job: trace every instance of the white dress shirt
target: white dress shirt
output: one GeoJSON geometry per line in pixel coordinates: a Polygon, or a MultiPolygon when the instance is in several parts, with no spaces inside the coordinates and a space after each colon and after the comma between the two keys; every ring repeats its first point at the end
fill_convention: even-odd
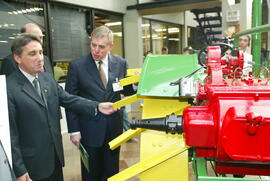
{"type": "Polygon", "coordinates": [[[19,67],[19,69],[22,73],[30,82],[33,86],[34,88],[33,80],[36,78],[38,78],[38,74],[36,74],[36,77],[35,77],[30,74],[26,72],[22,69],[19,67]]]}

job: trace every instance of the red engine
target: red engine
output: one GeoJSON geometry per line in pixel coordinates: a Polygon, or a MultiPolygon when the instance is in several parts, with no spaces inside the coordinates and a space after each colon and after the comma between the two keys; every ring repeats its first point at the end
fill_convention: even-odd
{"type": "Polygon", "coordinates": [[[243,54],[226,61],[221,59],[220,47],[208,47],[207,70],[208,75],[204,84],[199,86],[198,102],[200,102],[200,106],[191,106],[185,109],[183,114],[184,120],[184,135],[188,146],[196,147],[196,157],[206,157],[215,159],[216,163],[216,172],[222,174],[264,175],[270,175],[270,91],[269,80],[249,77],[245,77],[241,74],[243,67],[243,54]]]}

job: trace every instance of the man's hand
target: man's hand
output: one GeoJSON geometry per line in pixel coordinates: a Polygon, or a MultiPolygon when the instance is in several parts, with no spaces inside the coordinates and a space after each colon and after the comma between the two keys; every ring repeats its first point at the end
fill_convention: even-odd
{"type": "Polygon", "coordinates": [[[28,173],[25,173],[25,174],[17,178],[16,181],[31,181],[30,177],[28,173]]]}
{"type": "Polygon", "coordinates": [[[117,111],[117,109],[116,109],[111,105],[114,105],[110,102],[103,102],[105,103],[100,103],[98,106],[98,108],[99,112],[100,112],[106,115],[109,115],[117,111]]]}
{"type": "Polygon", "coordinates": [[[73,144],[79,148],[81,138],[81,134],[79,132],[78,134],[70,135],[70,139],[73,144]]]}

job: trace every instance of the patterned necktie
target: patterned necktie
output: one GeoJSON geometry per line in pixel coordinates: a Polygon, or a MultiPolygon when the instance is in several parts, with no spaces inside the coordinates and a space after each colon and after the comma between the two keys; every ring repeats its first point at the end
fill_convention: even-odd
{"type": "Polygon", "coordinates": [[[40,97],[41,97],[41,92],[38,80],[36,77],[33,81],[34,88],[35,88],[40,97]]]}
{"type": "Polygon", "coordinates": [[[102,82],[105,88],[107,87],[107,79],[104,71],[102,66],[103,62],[104,61],[99,61],[99,69],[98,67],[99,71],[99,74],[102,82]]]}

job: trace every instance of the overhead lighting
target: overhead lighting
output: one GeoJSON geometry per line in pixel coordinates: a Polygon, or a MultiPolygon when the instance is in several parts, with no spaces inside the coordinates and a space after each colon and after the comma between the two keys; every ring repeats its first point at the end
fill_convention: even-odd
{"type": "Polygon", "coordinates": [[[113,35],[120,37],[122,37],[122,32],[114,32],[113,35]]]}
{"type": "Polygon", "coordinates": [[[15,24],[8,24],[11,26],[15,26],[15,24]]]}
{"type": "Polygon", "coordinates": [[[167,31],[166,27],[165,29],[153,29],[157,32],[162,32],[167,31]]]}
{"type": "Polygon", "coordinates": [[[0,40],[0,43],[8,43],[8,41],[6,41],[0,40]]]}
{"type": "Polygon", "coordinates": [[[122,22],[118,21],[119,22],[113,22],[107,23],[104,25],[109,26],[117,26],[122,24],[122,22]]]}
{"type": "Polygon", "coordinates": [[[27,12],[31,12],[31,10],[29,9],[24,10],[27,12]]]}
{"type": "Polygon", "coordinates": [[[18,13],[19,12],[13,11],[13,14],[17,15],[18,13]]]}
{"type": "Polygon", "coordinates": [[[21,14],[24,13],[20,10],[16,11],[19,13],[17,14],[21,14]]]}
{"type": "Polygon", "coordinates": [[[149,27],[151,25],[149,24],[142,24],[141,27],[149,27]]]}
{"type": "Polygon", "coordinates": [[[180,41],[180,39],[178,38],[170,38],[167,40],[176,41],[180,41]]]}
{"type": "Polygon", "coordinates": [[[168,28],[168,32],[170,33],[174,33],[179,32],[179,28],[168,28]]]}
{"type": "Polygon", "coordinates": [[[8,14],[14,14],[12,12],[8,12],[8,14]]]}
{"type": "Polygon", "coordinates": [[[24,13],[27,13],[27,11],[25,10],[20,10],[24,13]]]}
{"type": "Polygon", "coordinates": [[[15,39],[15,37],[7,37],[10,39],[15,39]]]}
{"type": "Polygon", "coordinates": [[[10,26],[7,24],[2,25],[5,27],[6,27],[10,26]]]}
{"type": "Polygon", "coordinates": [[[34,11],[39,11],[39,8],[36,7],[32,8],[36,10],[34,11]]]}

